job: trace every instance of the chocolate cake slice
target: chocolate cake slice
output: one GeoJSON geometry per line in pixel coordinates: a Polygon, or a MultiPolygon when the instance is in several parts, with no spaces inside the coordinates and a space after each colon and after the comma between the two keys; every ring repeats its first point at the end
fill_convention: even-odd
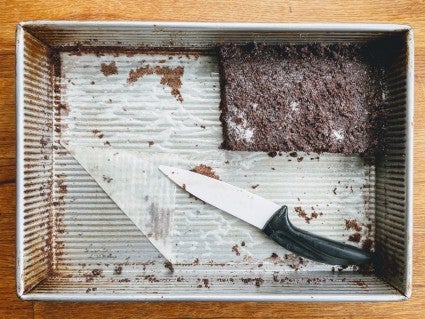
{"type": "Polygon", "coordinates": [[[293,151],[370,154],[374,153],[378,144],[378,136],[382,126],[383,108],[385,97],[381,81],[383,71],[371,63],[366,54],[367,50],[357,45],[323,45],[319,44],[299,45],[267,45],[251,43],[244,45],[227,44],[219,47],[220,80],[221,84],[221,118],[224,136],[222,147],[229,150],[248,151],[293,151]]]}

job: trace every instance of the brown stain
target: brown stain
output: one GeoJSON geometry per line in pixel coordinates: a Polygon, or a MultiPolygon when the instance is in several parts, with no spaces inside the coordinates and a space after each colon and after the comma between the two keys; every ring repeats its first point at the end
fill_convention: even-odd
{"type": "Polygon", "coordinates": [[[211,167],[204,164],[202,164],[198,165],[190,170],[193,172],[207,176],[215,179],[219,180],[219,176],[213,171],[211,167]]]}
{"type": "Polygon", "coordinates": [[[232,252],[233,252],[238,256],[240,255],[239,248],[237,244],[235,244],[232,248],[232,252]]]}
{"type": "Polygon", "coordinates": [[[184,101],[180,91],[182,84],[181,78],[184,73],[184,67],[179,66],[174,68],[167,66],[158,66],[152,67],[148,65],[130,71],[126,82],[130,84],[135,82],[139,79],[147,75],[155,74],[161,76],[160,83],[171,88],[171,94],[180,102],[184,101]]]}
{"type": "Polygon", "coordinates": [[[101,71],[106,77],[111,75],[118,74],[118,70],[115,61],[112,61],[112,62],[108,64],[106,63],[102,63],[101,66],[101,71]]]}

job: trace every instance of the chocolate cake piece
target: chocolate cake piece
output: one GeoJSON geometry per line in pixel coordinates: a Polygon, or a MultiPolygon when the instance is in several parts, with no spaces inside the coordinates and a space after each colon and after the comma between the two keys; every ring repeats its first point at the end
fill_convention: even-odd
{"type": "Polygon", "coordinates": [[[367,56],[365,48],[355,45],[344,44],[324,45],[319,44],[297,45],[268,45],[249,43],[245,45],[228,44],[222,45],[219,50],[222,122],[224,140],[222,145],[223,149],[243,151],[286,151],[325,152],[351,154],[373,154],[377,148],[379,135],[381,131],[385,98],[381,80],[382,69],[374,65],[367,56]]]}

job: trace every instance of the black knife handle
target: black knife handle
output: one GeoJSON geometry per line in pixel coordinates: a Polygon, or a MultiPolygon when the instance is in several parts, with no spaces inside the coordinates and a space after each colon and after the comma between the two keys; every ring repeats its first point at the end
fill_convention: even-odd
{"type": "Polygon", "coordinates": [[[300,229],[292,225],[288,217],[288,211],[287,206],[282,206],[270,219],[262,230],[272,239],[280,245],[290,251],[306,258],[328,264],[345,266],[352,265],[360,265],[369,263],[372,258],[372,254],[356,247],[321,237],[300,229]]]}

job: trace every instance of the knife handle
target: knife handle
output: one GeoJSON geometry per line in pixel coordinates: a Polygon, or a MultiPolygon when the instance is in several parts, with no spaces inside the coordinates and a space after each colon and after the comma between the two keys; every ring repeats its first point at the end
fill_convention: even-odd
{"type": "Polygon", "coordinates": [[[292,225],[288,217],[288,211],[287,206],[282,206],[270,219],[264,226],[263,231],[272,239],[280,245],[290,251],[306,258],[328,264],[345,266],[352,265],[360,265],[369,263],[372,259],[372,254],[356,247],[321,237],[300,229],[292,225]]]}

